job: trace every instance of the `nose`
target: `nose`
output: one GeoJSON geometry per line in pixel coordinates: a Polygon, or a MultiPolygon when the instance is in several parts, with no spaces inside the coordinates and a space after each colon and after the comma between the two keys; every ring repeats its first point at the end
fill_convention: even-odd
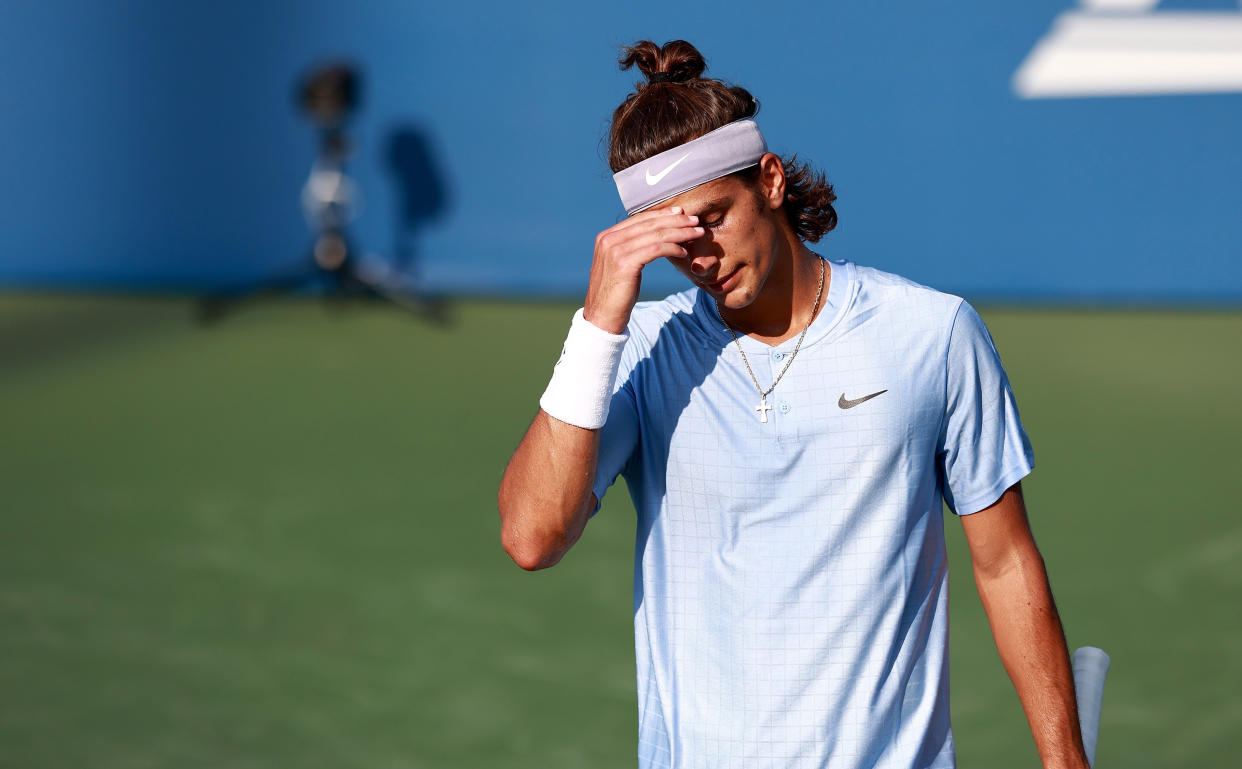
{"type": "Polygon", "coordinates": [[[707,238],[699,238],[685,245],[689,252],[689,267],[692,273],[697,276],[703,276],[709,274],[719,260],[714,248],[707,238]]]}
{"type": "Polygon", "coordinates": [[[712,267],[717,260],[714,256],[706,255],[705,256],[693,257],[690,261],[690,268],[693,274],[697,276],[703,276],[709,273],[712,267]]]}

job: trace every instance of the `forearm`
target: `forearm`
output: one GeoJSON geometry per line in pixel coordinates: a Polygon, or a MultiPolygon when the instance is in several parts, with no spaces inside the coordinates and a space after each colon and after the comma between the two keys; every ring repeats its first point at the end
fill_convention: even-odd
{"type": "Polygon", "coordinates": [[[600,429],[605,424],[625,338],[624,331],[638,297],[643,267],[659,258],[685,258],[689,253],[682,243],[693,241],[705,234],[696,217],[685,215],[680,207],[653,208],[625,219],[597,235],[586,300],[581,315],[576,315],[551,381],[540,402],[542,406],[505,470],[498,497],[502,526],[502,543],[515,562],[527,570],[553,566],[580,537],[595,502],[592,490],[599,451],[600,429]]]}
{"type": "Polygon", "coordinates": [[[553,566],[581,536],[594,503],[592,490],[599,447],[599,430],[589,430],[559,421],[540,410],[536,416],[505,470],[498,496],[503,546],[518,565],[531,570],[553,566]]]}
{"type": "Polygon", "coordinates": [[[1069,657],[1062,627],[1052,596],[1043,561],[1032,540],[1028,546],[1016,548],[1003,563],[985,568],[976,563],[976,582],[1003,664],[1014,685],[1029,723],[1042,763],[1047,769],[1069,767],[1086,769],[1087,765],[1082,745],[1069,657]]]}

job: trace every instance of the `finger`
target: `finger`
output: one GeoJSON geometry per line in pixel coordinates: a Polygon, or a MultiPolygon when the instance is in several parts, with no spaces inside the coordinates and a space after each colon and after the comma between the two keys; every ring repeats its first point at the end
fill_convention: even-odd
{"type": "Polygon", "coordinates": [[[626,251],[644,264],[661,257],[685,258],[688,254],[687,243],[701,237],[704,233],[703,227],[686,227],[682,228],[664,228],[660,230],[643,233],[626,244],[626,251]]]}
{"type": "Polygon", "coordinates": [[[669,227],[645,228],[631,231],[617,236],[612,244],[613,252],[619,255],[644,248],[655,242],[685,243],[703,236],[706,230],[701,226],[669,227]]]}
{"type": "Polygon", "coordinates": [[[682,244],[665,241],[660,241],[649,244],[634,252],[634,257],[639,265],[644,267],[652,262],[662,258],[683,259],[689,257],[689,251],[682,244]]]}
{"type": "Polygon", "coordinates": [[[705,235],[705,228],[699,224],[694,226],[667,227],[658,231],[657,236],[670,242],[681,243],[683,244],[701,237],[705,235]]]}
{"type": "MultiPolygon", "coordinates": [[[[660,242],[683,243],[702,236],[706,230],[701,226],[662,226],[651,219],[648,224],[622,231],[605,231],[596,238],[596,256],[605,256],[610,260],[626,260],[628,255],[638,250],[648,248],[654,243],[660,242]]],[[[686,224],[683,218],[680,223],[686,224]]],[[[669,224],[664,220],[663,225],[669,224]]]]}
{"type": "Polygon", "coordinates": [[[673,228],[693,227],[699,224],[697,217],[693,217],[682,214],[667,214],[634,222],[628,222],[605,231],[602,235],[607,235],[611,240],[622,241],[654,231],[673,228]]]}
{"type": "Polygon", "coordinates": [[[686,224],[693,225],[698,223],[698,217],[685,214],[684,210],[678,206],[668,208],[650,209],[635,215],[609,228],[604,232],[621,232],[634,229],[641,229],[653,226],[667,226],[671,224],[686,224]]]}

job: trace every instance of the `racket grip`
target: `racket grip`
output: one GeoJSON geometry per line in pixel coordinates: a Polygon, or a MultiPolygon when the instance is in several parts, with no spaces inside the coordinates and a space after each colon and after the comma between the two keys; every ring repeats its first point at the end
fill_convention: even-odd
{"type": "Polygon", "coordinates": [[[1111,661],[1109,655],[1100,649],[1093,647],[1082,647],[1075,651],[1071,657],[1082,738],[1089,763],[1094,766],[1095,756],[1098,738],[1103,689],[1106,675],[1111,661]]]}

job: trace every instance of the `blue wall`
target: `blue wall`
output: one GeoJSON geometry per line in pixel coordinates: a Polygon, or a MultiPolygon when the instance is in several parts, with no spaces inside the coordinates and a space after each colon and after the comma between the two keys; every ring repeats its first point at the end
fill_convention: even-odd
{"type": "MultiPolygon", "coordinates": [[[[822,243],[822,252],[890,269],[973,298],[1242,303],[1242,94],[1023,101],[1012,94],[1011,75],[1068,2],[825,2],[782,5],[783,15],[762,17],[753,3],[717,2],[711,5],[458,2],[444,5],[395,2],[73,2],[9,2],[0,18],[1,168],[0,285],[202,287],[254,282],[304,260],[310,239],[298,202],[315,141],[293,106],[293,83],[311,62],[345,55],[365,71],[364,107],[353,129],[358,151],[351,168],[367,201],[353,232],[363,249],[389,257],[398,247],[402,215],[391,159],[394,136],[416,137],[443,192],[444,208],[405,232],[429,285],[452,292],[578,294],[584,289],[593,235],[621,215],[601,144],[609,115],[637,77],[615,69],[617,46],[636,39],[689,38],[709,57],[709,74],[734,79],[761,98],[760,121],[773,149],[815,161],[838,187],[841,226],[822,243]]],[[[667,266],[646,281],[651,294],[682,286],[667,266]]]]}

